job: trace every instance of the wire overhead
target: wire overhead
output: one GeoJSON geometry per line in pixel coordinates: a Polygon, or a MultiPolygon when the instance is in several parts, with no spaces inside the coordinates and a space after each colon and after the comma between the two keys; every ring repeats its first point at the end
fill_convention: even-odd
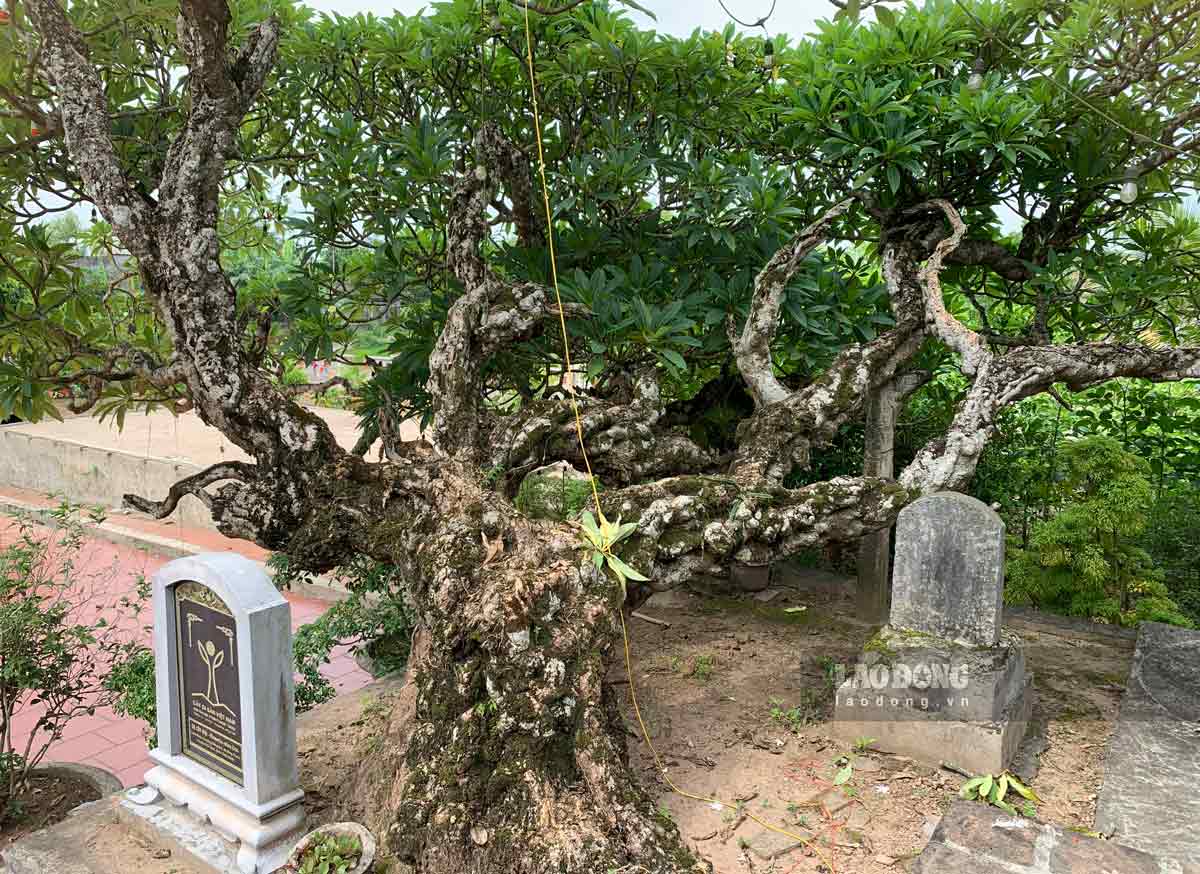
{"type": "Polygon", "coordinates": [[[742,27],[749,28],[761,27],[766,31],[766,24],[774,14],[778,0],[772,0],[771,6],[768,12],[763,16],[755,21],[751,22],[744,21],[734,15],[723,0],[718,0],[719,5],[729,18],[742,27]]]}

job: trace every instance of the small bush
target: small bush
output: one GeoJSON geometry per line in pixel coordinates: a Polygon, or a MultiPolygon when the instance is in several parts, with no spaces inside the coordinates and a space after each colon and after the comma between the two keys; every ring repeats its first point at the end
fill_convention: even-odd
{"type": "Polygon", "coordinates": [[[1053,515],[1032,525],[1027,547],[1011,548],[1007,568],[1006,599],[1011,603],[1027,603],[1056,612],[1088,617],[1113,624],[1133,625],[1148,620],[1188,626],[1192,624],[1169,595],[1163,576],[1139,541],[1145,531],[1147,511],[1153,499],[1147,463],[1122,449],[1115,440],[1103,436],[1068,442],[1059,449],[1062,477],[1053,484],[1053,515]]]}
{"type": "Polygon", "coordinates": [[[1146,526],[1139,542],[1163,571],[1165,584],[1170,597],[1184,614],[1194,622],[1200,622],[1200,484],[1181,482],[1173,485],[1162,492],[1151,507],[1146,526]]]}
{"type": "Polygon", "coordinates": [[[152,748],[157,746],[155,663],[153,651],[145,647],[137,647],[114,663],[104,682],[105,688],[115,695],[111,706],[119,714],[144,721],[147,726],[144,731],[148,746],[152,748]]]}
{"type": "MultiPolygon", "coordinates": [[[[320,667],[328,662],[333,648],[340,645],[365,649],[374,661],[377,674],[388,673],[404,669],[408,659],[414,622],[412,613],[404,599],[400,577],[397,568],[361,556],[339,570],[338,577],[350,592],[350,597],[334,604],[319,619],[298,628],[293,641],[295,668],[298,676],[295,697],[297,711],[302,712],[334,697],[335,691],[331,683],[320,674],[320,667]]],[[[274,573],[275,584],[280,588],[290,588],[294,583],[311,581],[311,575],[296,568],[285,553],[275,553],[268,562],[274,573]]]]}
{"type": "Polygon", "coordinates": [[[116,694],[103,682],[111,667],[125,660],[137,647],[127,639],[133,622],[149,591],[144,579],[139,578],[134,594],[103,598],[100,583],[105,574],[85,574],[79,570],[79,554],[86,538],[86,526],[77,508],[64,504],[52,512],[55,531],[26,516],[18,517],[15,541],[0,549],[0,822],[19,814],[18,799],[27,788],[30,775],[73,719],[112,703],[116,694]],[[40,714],[30,729],[17,734],[12,722],[26,711],[40,714]]]}

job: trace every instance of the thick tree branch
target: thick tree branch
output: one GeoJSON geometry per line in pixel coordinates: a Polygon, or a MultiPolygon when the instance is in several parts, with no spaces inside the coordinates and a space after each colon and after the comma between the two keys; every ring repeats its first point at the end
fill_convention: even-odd
{"type": "Polygon", "coordinates": [[[166,498],[161,501],[155,501],[131,494],[123,495],[124,502],[132,508],[158,519],[164,518],[172,513],[184,495],[193,495],[202,501],[206,507],[211,508],[213,498],[205,489],[208,485],[227,480],[248,481],[256,476],[257,470],[254,465],[242,462],[222,462],[213,465],[198,473],[177,482],[170,489],[166,498]]]}
{"type": "Polygon", "coordinates": [[[810,384],[790,394],[783,400],[760,408],[739,427],[737,455],[731,473],[748,481],[765,480],[778,483],[794,465],[807,465],[811,449],[831,441],[840,427],[862,408],[867,391],[893,378],[902,365],[915,353],[924,336],[924,290],[918,279],[916,257],[911,245],[901,240],[884,242],[882,271],[896,324],[869,343],[851,345],[842,350],[828,368],[810,384]]]}
{"type": "MultiPolygon", "coordinates": [[[[514,205],[513,212],[520,238],[534,241],[543,233],[535,218],[528,163],[523,154],[505,138],[497,126],[489,123],[480,127],[473,144],[478,164],[468,169],[455,184],[447,227],[446,264],[466,290],[451,308],[430,356],[430,378],[426,387],[433,401],[432,439],[438,450],[448,455],[479,453],[481,432],[482,370],[487,359],[508,345],[535,337],[544,327],[548,318],[557,319],[557,305],[550,290],[533,283],[513,285],[503,282],[487,264],[481,251],[489,233],[487,213],[494,194],[492,180],[504,182],[514,205]]],[[[570,314],[580,314],[580,307],[570,307],[570,314]]]]}
{"type": "Polygon", "coordinates": [[[88,59],[84,39],[69,19],[58,0],[29,0],[27,8],[42,39],[42,63],[58,95],[60,116],[68,148],[75,161],[86,189],[127,250],[138,259],[150,257],[154,248],[147,230],[152,208],[129,187],[112,141],[109,109],[103,85],[95,69],[88,59]]]}
{"type": "Polygon", "coordinates": [[[178,24],[178,33],[181,45],[187,58],[193,83],[200,83],[210,98],[223,99],[236,89],[227,64],[226,52],[228,29],[232,16],[225,0],[181,0],[178,24]]]}
{"type": "Polygon", "coordinates": [[[1043,391],[1050,391],[1056,383],[1065,383],[1076,391],[1116,378],[1142,378],[1157,382],[1200,378],[1200,347],[1151,347],[1136,345],[1093,343],[1015,348],[984,361],[946,434],[924,447],[899,477],[906,487],[927,492],[945,489],[962,490],[969,485],[983,451],[996,428],[996,417],[1004,407],[1043,391]]]}
{"type": "MultiPolygon", "coordinates": [[[[581,423],[592,469],[607,485],[623,485],[655,477],[710,469],[718,462],[715,454],[699,446],[683,433],[660,425],[664,410],[657,396],[639,395],[629,404],[612,404],[580,397],[581,423]]],[[[490,441],[489,467],[518,474],[557,460],[565,460],[582,469],[583,465],[572,408],[564,400],[531,405],[511,417],[499,421],[490,441]]]]}
{"type": "Polygon", "coordinates": [[[771,349],[786,289],[809,254],[825,241],[829,224],[846,211],[855,201],[851,198],[838,203],[817,220],[802,230],[776,252],[756,277],[753,298],[747,320],[740,336],[734,339],[733,327],[730,323],[731,340],[738,367],[758,407],[784,400],[791,393],[776,377],[771,349]]]}
{"type": "Polygon", "coordinates": [[[792,490],[766,483],[750,488],[727,476],[681,476],[600,494],[606,515],[638,520],[638,530],[623,553],[635,567],[650,569],[651,582],[633,598],[635,605],[653,592],[673,588],[697,573],[722,574],[730,561],[760,564],[822,542],[855,540],[868,531],[892,524],[897,513],[917,494],[889,480],[870,477],[842,477],[792,490]]]}
{"type": "Polygon", "coordinates": [[[990,354],[984,341],[978,334],[963,324],[948,311],[945,305],[940,279],[943,260],[958,247],[966,230],[965,226],[957,212],[949,202],[940,199],[934,201],[922,208],[936,207],[944,213],[952,228],[951,235],[939,241],[918,275],[924,289],[924,301],[927,327],[932,334],[940,339],[960,355],[962,371],[969,375],[976,373],[982,363],[990,354]]]}

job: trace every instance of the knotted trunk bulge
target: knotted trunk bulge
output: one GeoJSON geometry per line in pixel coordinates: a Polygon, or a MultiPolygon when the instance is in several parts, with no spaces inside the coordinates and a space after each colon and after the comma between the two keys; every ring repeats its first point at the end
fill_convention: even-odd
{"type": "Polygon", "coordinates": [[[602,683],[610,660],[621,654],[620,617],[624,593],[613,578],[594,569],[569,525],[521,517],[508,501],[481,486],[478,474],[443,459],[409,472],[402,481],[386,481],[372,513],[362,504],[361,531],[347,530],[346,501],[362,497],[361,484],[331,482],[325,505],[293,540],[296,551],[337,549],[340,537],[370,537],[372,554],[388,558],[403,569],[419,621],[406,689],[390,718],[384,743],[365,755],[345,803],[381,835],[387,851],[422,874],[593,873],[635,865],[651,873],[707,871],[685,847],[674,824],[661,816],[628,767],[624,730],[613,695],[602,683]]]}

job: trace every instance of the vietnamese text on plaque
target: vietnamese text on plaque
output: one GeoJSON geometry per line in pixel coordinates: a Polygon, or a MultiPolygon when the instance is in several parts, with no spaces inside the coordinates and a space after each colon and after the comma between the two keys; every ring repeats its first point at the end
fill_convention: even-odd
{"type": "Polygon", "coordinates": [[[182,732],[182,753],[239,785],[243,785],[240,697],[240,688],[237,664],[237,638],[235,621],[228,607],[214,591],[194,582],[183,582],[176,587],[176,602],[182,732]]]}

